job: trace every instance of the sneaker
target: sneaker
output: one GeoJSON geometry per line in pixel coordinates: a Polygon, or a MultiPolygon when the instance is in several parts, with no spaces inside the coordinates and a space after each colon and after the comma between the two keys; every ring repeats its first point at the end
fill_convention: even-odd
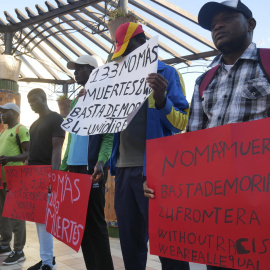
{"type": "Polygon", "coordinates": [[[9,255],[12,251],[10,247],[4,248],[1,246],[0,247],[0,256],[4,256],[5,254],[5,256],[9,255]]]}
{"type": "Polygon", "coordinates": [[[43,265],[41,269],[42,270],[52,270],[52,268],[48,265],[43,265]]]}
{"type": "Polygon", "coordinates": [[[3,265],[10,265],[15,264],[26,259],[26,257],[25,257],[23,252],[22,251],[19,255],[19,253],[15,251],[12,251],[8,257],[3,261],[3,265]]]}
{"type": "Polygon", "coordinates": [[[28,268],[27,270],[40,270],[40,269],[42,265],[42,261],[41,261],[36,264],[28,268]]]}
{"type": "MultiPolygon", "coordinates": [[[[40,261],[40,262],[34,265],[27,269],[28,270],[40,270],[42,265],[42,261],[40,261]]],[[[53,257],[53,263],[52,261],[53,267],[52,269],[55,269],[57,265],[56,266],[55,257],[53,257]]]]}

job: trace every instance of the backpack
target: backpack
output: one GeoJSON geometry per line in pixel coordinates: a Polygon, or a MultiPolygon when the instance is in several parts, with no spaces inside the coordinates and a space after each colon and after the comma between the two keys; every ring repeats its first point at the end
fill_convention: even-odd
{"type": "MultiPolygon", "coordinates": [[[[270,49],[257,49],[257,52],[259,64],[267,79],[270,84],[270,49]]],[[[211,82],[212,81],[220,66],[221,65],[217,65],[206,72],[199,87],[199,95],[201,99],[205,90],[211,82]]]]}
{"type": "MultiPolygon", "coordinates": [[[[23,154],[23,150],[20,142],[19,134],[18,136],[19,128],[24,125],[21,124],[17,126],[16,131],[16,142],[19,148],[21,154],[22,152],[23,154]]],[[[0,133],[3,134],[6,129],[5,129],[0,133]]]]}

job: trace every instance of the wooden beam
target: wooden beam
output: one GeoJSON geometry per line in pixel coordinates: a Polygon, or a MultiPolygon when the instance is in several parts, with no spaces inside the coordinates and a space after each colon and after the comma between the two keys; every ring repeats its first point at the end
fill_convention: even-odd
{"type": "MultiPolygon", "coordinates": [[[[39,44],[38,47],[39,50],[58,67],[61,71],[65,73],[71,78],[73,78],[73,76],[67,68],[65,67],[51,55],[51,54],[43,45],[39,44]]],[[[53,69],[44,63],[42,63],[43,59],[42,61],[36,52],[32,51],[31,52],[32,54],[42,65],[53,77],[57,79],[59,78],[57,74],[55,73],[53,69]]],[[[29,32],[28,34],[25,30],[22,30],[22,34],[29,37],[26,38],[31,39],[31,36],[29,36],[29,32]]],[[[32,44],[37,45],[37,41],[34,39],[32,39],[31,43],[34,43],[32,44]]],[[[11,20],[15,22],[17,21],[10,15],[9,15],[11,20]]],[[[25,42],[21,43],[25,46],[27,46],[27,44],[25,42]]]]}
{"type": "MultiPolygon", "coordinates": [[[[0,47],[0,53],[3,54],[4,53],[4,49],[1,45],[0,47]]],[[[20,76],[22,77],[26,77],[24,73],[20,70],[20,76]]],[[[24,61],[25,60],[19,57],[16,57],[16,59],[20,60],[26,64],[24,61]]]]}
{"type": "MultiPolygon", "coordinates": [[[[160,48],[166,52],[176,57],[181,57],[181,54],[180,54],[172,49],[170,48],[172,47],[167,46],[167,45],[160,41],[158,43],[160,48]]],[[[105,13],[105,9],[104,5],[98,5],[93,7],[95,8],[101,12],[105,13]]],[[[145,32],[145,34],[147,38],[147,39],[151,39],[152,37],[151,35],[145,32]]],[[[189,61],[185,64],[190,65],[191,65],[191,61],[190,63],[189,61]]],[[[105,23],[106,24],[108,24],[107,20],[105,23]]],[[[84,11],[85,9],[86,8],[82,9],[84,11]]],[[[87,9],[88,11],[88,8],[87,9]]]]}
{"type": "MultiPolygon", "coordinates": [[[[41,59],[40,59],[38,54],[36,52],[32,51],[31,50],[30,54],[33,58],[40,62],[41,65],[47,70],[50,75],[56,79],[59,79],[58,75],[47,65],[43,64],[41,59]]],[[[38,77],[41,78],[43,78],[43,74],[42,76],[26,59],[27,58],[23,58],[21,59],[31,71],[32,72],[38,77]]],[[[16,51],[16,55],[20,58],[21,57],[20,52],[16,51]]],[[[15,35],[14,36],[18,43],[21,40],[15,35]]],[[[27,33],[24,29],[22,32],[23,35],[26,35],[27,33]]],[[[23,45],[26,49],[26,46],[24,42],[22,42],[22,47],[23,45]]],[[[11,15],[11,20],[16,21],[12,16],[11,15]]],[[[35,40],[33,43],[35,44],[35,40]]]]}
{"type": "MultiPolygon", "coordinates": [[[[200,51],[193,47],[183,40],[182,40],[171,33],[165,29],[159,26],[155,23],[151,21],[147,18],[141,15],[137,12],[136,11],[132,11],[136,16],[139,19],[145,22],[146,25],[151,29],[164,36],[180,46],[184,48],[193,53],[200,53],[200,51]]],[[[117,8],[117,3],[113,1],[111,1],[110,4],[117,8]]],[[[99,4],[95,4],[92,6],[98,8],[102,7],[102,5],[98,3],[99,4]]]]}
{"type": "MultiPolygon", "coordinates": [[[[38,77],[42,77],[42,76],[28,61],[24,56],[21,55],[16,58],[20,60],[30,69],[30,71],[35,75],[38,77]]],[[[4,49],[1,45],[0,47],[0,53],[2,54],[4,53],[4,49]]],[[[20,70],[20,76],[22,77],[26,77],[24,73],[20,70]]],[[[17,55],[20,53],[17,51],[16,50],[15,55],[17,55]]],[[[14,38],[17,39],[16,35],[14,38]]],[[[3,41],[4,41],[2,37],[1,39],[3,41]]],[[[6,23],[4,22],[3,22],[4,24],[6,23]]]]}
{"type": "MultiPolygon", "coordinates": [[[[93,35],[84,30],[86,29],[85,28],[81,26],[76,22],[72,20],[72,21],[65,15],[64,15],[60,17],[61,19],[74,29],[75,29],[81,34],[88,39],[89,39],[95,44],[109,54],[110,52],[110,48],[109,48],[103,43],[93,35]]],[[[89,27],[90,24],[88,19],[87,22],[86,26],[89,27]]],[[[57,1],[63,5],[65,3],[60,0],[57,1]]],[[[50,5],[52,8],[54,7],[50,4],[50,5]]],[[[49,4],[48,0],[47,3],[49,4]]],[[[78,21],[78,18],[77,19],[78,21]]]]}
{"type": "MultiPolygon", "coordinates": [[[[52,41],[48,39],[48,37],[40,33],[40,31],[36,28],[35,28],[32,26],[27,27],[32,31],[32,33],[39,37],[39,38],[43,39],[44,42],[53,50],[64,59],[67,61],[69,61],[69,58],[67,54],[52,41]]],[[[17,13],[20,17],[21,18],[25,20],[26,18],[26,17],[21,11],[17,9],[17,13]]],[[[29,13],[30,11],[32,15],[34,13],[28,9],[29,13]]],[[[26,36],[29,32],[25,32],[26,36]]],[[[41,28],[43,26],[42,24],[41,28]]],[[[28,38],[31,39],[31,37],[28,38]]],[[[43,28],[45,29],[44,26],[43,28]]]]}
{"type": "MultiPolygon", "coordinates": [[[[88,54],[92,55],[95,54],[91,49],[86,46],[76,37],[72,34],[68,32],[66,28],[60,24],[59,25],[59,21],[55,19],[51,19],[53,20],[47,21],[60,32],[62,32],[60,33],[69,39],[69,40],[75,44],[84,51],[88,54]]],[[[81,56],[81,53],[80,54],[81,56]]]]}
{"type": "MultiPolygon", "coordinates": [[[[36,52],[33,49],[29,54],[37,61],[47,70],[50,75],[56,79],[59,79],[59,77],[52,68],[48,65],[42,62],[45,60],[40,59],[40,55],[36,52]]],[[[38,49],[43,53],[50,59],[52,59],[49,57],[52,57],[42,45],[40,45],[38,49]]],[[[26,34],[27,32],[25,30],[21,33],[26,34]]],[[[39,76],[37,77],[43,78],[43,76],[39,76]]],[[[18,52],[18,56],[20,57],[21,56],[18,52]]],[[[33,44],[35,44],[35,41],[33,41],[33,44]]],[[[21,45],[24,46],[24,43],[21,45]]],[[[37,68],[36,66],[35,68],[37,68]]]]}
{"type": "MultiPolygon", "coordinates": [[[[50,35],[65,47],[70,51],[77,56],[80,56],[81,54],[81,52],[77,50],[77,48],[71,43],[66,39],[61,36],[63,35],[57,35],[57,31],[56,31],[52,28],[51,28],[49,24],[45,23],[40,26],[40,27],[47,31],[49,34],[50,35]]],[[[36,16],[34,12],[28,8],[26,8],[27,12],[31,12],[29,13],[32,14],[36,16]]],[[[70,59],[70,56],[68,55],[65,56],[67,57],[62,57],[67,61],[71,60],[70,59]]],[[[32,25],[30,28],[31,29],[33,29],[32,25]]]]}
{"type": "Polygon", "coordinates": [[[57,84],[61,85],[64,84],[71,84],[76,82],[76,81],[71,79],[69,80],[58,80],[48,79],[32,78],[19,78],[19,81],[22,82],[33,82],[44,83],[57,84]]]}
{"type": "MultiPolygon", "coordinates": [[[[90,18],[96,21],[100,20],[100,18],[94,14],[96,13],[88,7],[87,7],[85,8],[80,9],[81,12],[87,16],[86,18],[84,15],[77,13],[71,13],[70,16],[71,16],[76,19],[77,19],[84,25],[88,27],[93,31],[97,30],[92,26],[87,23],[87,20],[90,18]]],[[[112,43],[112,41],[110,35],[105,32],[100,32],[102,33],[98,33],[101,37],[105,39],[107,42],[112,43]]],[[[107,27],[106,23],[101,24],[105,27],[107,27]]]]}
{"type": "Polygon", "coordinates": [[[13,24],[14,25],[0,25],[0,32],[5,32],[10,31],[15,32],[27,27],[37,24],[39,24],[63,15],[69,13],[78,9],[79,8],[91,5],[95,3],[101,2],[103,0],[78,0],[80,1],[75,1],[71,4],[65,4],[67,5],[60,7],[62,8],[57,8],[48,12],[44,12],[44,13],[38,16],[31,18],[28,19],[22,22],[13,24]]]}
{"type": "Polygon", "coordinates": [[[5,27],[6,25],[6,24],[2,18],[0,18],[0,25],[5,27]]]}
{"type": "Polygon", "coordinates": [[[143,2],[139,0],[129,0],[129,3],[138,8],[146,12],[150,15],[160,20],[178,30],[198,41],[203,44],[215,50],[215,46],[212,42],[190,29],[174,20],[170,17],[157,10],[143,2]]]}
{"type": "MultiPolygon", "coordinates": [[[[27,67],[27,69],[28,67],[30,71],[39,78],[42,79],[44,78],[43,75],[42,75],[39,73],[37,68],[36,67],[34,68],[24,56],[21,55],[16,58],[19,58],[27,67]]],[[[17,52],[14,54],[18,55],[19,53],[17,52]]]]}
{"type": "Polygon", "coordinates": [[[81,26],[77,23],[73,21],[71,21],[66,17],[68,16],[61,16],[61,19],[67,23],[70,26],[74,29],[78,31],[78,32],[89,40],[93,43],[99,47],[107,53],[109,54],[110,52],[110,48],[101,41],[98,39],[93,35],[84,30],[84,27],[81,26]]]}
{"type": "Polygon", "coordinates": [[[198,20],[197,16],[194,15],[188,12],[176,5],[166,0],[150,0],[153,2],[160,5],[161,6],[173,12],[182,17],[183,17],[188,20],[197,24],[198,24],[198,20]]]}
{"type": "MultiPolygon", "coordinates": [[[[47,31],[49,34],[50,35],[54,38],[69,50],[74,54],[77,56],[81,55],[81,52],[77,50],[77,48],[70,43],[69,43],[67,39],[63,38],[62,35],[57,35],[57,31],[56,31],[52,28],[51,28],[49,24],[45,23],[43,25],[42,23],[40,27],[47,31]]],[[[26,11],[31,14],[35,16],[37,15],[33,12],[33,11],[28,8],[26,8],[26,11]]],[[[62,57],[67,61],[69,61],[70,60],[70,56],[67,56],[67,59],[66,57],[62,57]]],[[[28,27],[32,30],[34,27],[32,26],[30,27],[28,27]]]]}
{"type": "MultiPolygon", "coordinates": [[[[94,18],[97,16],[93,15],[95,12],[89,8],[82,8],[84,9],[80,10],[88,16],[92,18],[94,18]]],[[[113,44],[111,37],[111,36],[104,32],[105,33],[99,33],[100,36],[104,38],[109,42],[112,44],[113,44]]],[[[103,23],[104,27],[107,27],[108,22],[106,21],[103,23]]],[[[164,59],[159,56],[159,59],[162,60],[164,59]]],[[[75,15],[78,16],[82,16],[80,15],[75,15]]],[[[105,9],[102,10],[105,11],[105,9]]]]}
{"type": "Polygon", "coordinates": [[[195,54],[184,56],[180,58],[173,58],[162,61],[167,64],[176,64],[186,62],[188,60],[196,60],[204,58],[206,58],[218,55],[220,52],[216,50],[212,51],[210,51],[197,54],[195,54]]]}

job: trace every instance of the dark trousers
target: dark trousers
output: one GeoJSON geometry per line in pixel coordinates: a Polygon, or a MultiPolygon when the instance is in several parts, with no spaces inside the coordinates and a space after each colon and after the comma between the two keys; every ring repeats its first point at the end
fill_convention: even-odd
{"type": "MultiPolygon", "coordinates": [[[[104,210],[105,204],[105,185],[107,178],[108,172],[107,168],[104,168],[104,179],[97,184],[93,184],[91,189],[87,213],[85,229],[81,245],[82,250],[86,267],[89,270],[112,270],[114,269],[111,255],[108,232],[107,228],[107,224],[105,220],[104,210]]],[[[85,168],[77,168],[81,172],[75,171],[77,167],[84,167],[82,166],[70,166],[70,172],[86,173],[86,165],[85,168]]],[[[92,175],[93,170],[88,173],[92,175]]]]}
{"type": "MultiPolygon", "coordinates": [[[[5,246],[10,246],[10,245],[12,238],[12,233],[14,233],[14,250],[17,251],[22,251],[25,245],[26,241],[26,222],[23,220],[14,219],[5,217],[2,216],[6,194],[6,193],[5,189],[2,189],[0,191],[0,234],[1,236],[0,245],[5,246]]],[[[5,182],[4,184],[4,188],[6,187],[5,182]]]]}
{"type": "MultiPolygon", "coordinates": [[[[143,189],[143,182],[146,180],[142,173],[143,169],[142,167],[132,167],[128,168],[117,168],[115,180],[115,207],[119,230],[121,248],[123,256],[125,267],[126,270],[145,270],[146,266],[148,247],[147,249],[148,235],[148,199],[144,196],[143,189]]],[[[189,263],[165,258],[160,258],[162,265],[162,270],[189,270],[189,263]]]]}

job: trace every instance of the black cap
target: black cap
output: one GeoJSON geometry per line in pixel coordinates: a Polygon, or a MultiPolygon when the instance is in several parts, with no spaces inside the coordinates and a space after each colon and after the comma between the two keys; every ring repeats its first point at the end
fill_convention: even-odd
{"type": "Polygon", "coordinates": [[[229,1],[225,1],[221,3],[213,2],[209,2],[204,5],[200,10],[198,16],[198,21],[200,26],[206,29],[211,31],[211,25],[213,17],[218,13],[224,10],[231,10],[242,13],[247,19],[252,18],[252,13],[250,9],[239,0],[231,0],[229,1]]]}

